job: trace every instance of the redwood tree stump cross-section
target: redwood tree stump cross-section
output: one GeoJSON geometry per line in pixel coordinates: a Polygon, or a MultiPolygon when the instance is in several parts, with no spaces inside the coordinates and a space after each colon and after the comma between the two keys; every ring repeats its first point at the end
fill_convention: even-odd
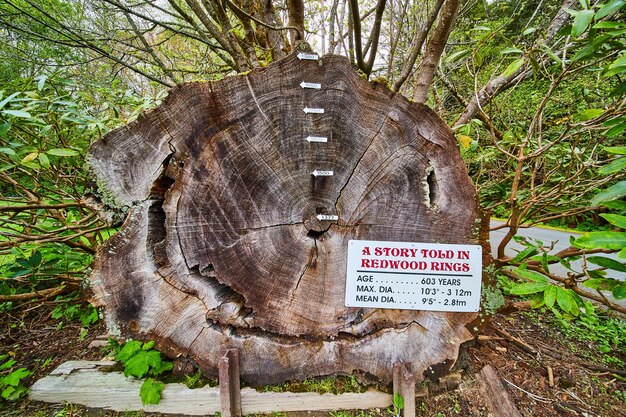
{"type": "Polygon", "coordinates": [[[277,383],[285,380],[341,373],[389,383],[394,362],[411,362],[418,381],[427,372],[454,364],[460,344],[472,337],[466,326],[477,314],[344,307],[347,247],[349,239],[446,243],[476,243],[477,198],[449,129],[430,108],[412,102],[360,77],[345,58],[325,55],[318,61],[301,60],[292,55],[265,68],[214,82],[184,84],[173,89],[163,104],[127,126],[113,131],[90,148],[90,166],[111,198],[130,209],[123,227],[99,252],[91,280],[96,303],[105,308],[108,324],[130,337],[155,340],[159,349],[170,355],[190,358],[209,374],[216,374],[218,361],[228,347],[240,349],[242,378],[253,384],[277,383]],[[339,221],[319,220],[318,214],[338,215],[339,221]],[[302,88],[301,82],[321,84],[321,88],[302,88]],[[313,176],[315,171],[333,171],[333,176],[313,176]],[[328,142],[308,141],[309,136],[326,137],[328,142]],[[305,109],[323,109],[323,113],[305,113],[305,109]]]}

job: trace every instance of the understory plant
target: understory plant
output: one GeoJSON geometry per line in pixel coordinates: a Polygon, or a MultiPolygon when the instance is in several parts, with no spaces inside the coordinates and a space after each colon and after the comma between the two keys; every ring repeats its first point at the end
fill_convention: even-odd
{"type": "Polygon", "coordinates": [[[165,386],[163,382],[156,380],[157,377],[167,371],[171,370],[173,366],[172,362],[163,359],[160,352],[153,348],[155,342],[151,341],[146,343],[134,340],[130,340],[120,347],[115,359],[125,364],[124,375],[128,377],[132,376],[140,379],[146,377],[140,389],[140,396],[144,405],[151,404],[159,404],[161,397],[161,393],[165,386]]]}
{"type": "Polygon", "coordinates": [[[2,354],[0,357],[0,392],[1,397],[0,404],[4,401],[15,401],[19,399],[27,393],[28,389],[26,386],[22,385],[22,380],[33,373],[24,367],[15,368],[16,360],[12,358],[7,354],[2,354]]]}

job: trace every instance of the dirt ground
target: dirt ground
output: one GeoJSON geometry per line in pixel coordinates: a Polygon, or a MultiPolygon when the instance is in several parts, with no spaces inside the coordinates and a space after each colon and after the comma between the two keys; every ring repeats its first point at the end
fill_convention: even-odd
{"type": "MultiPolygon", "coordinates": [[[[622,369],[626,359],[623,349],[611,352],[610,363],[595,343],[567,336],[556,323],[551,313],[516,311],[505,315],[495,315],[476,340],[469,343],[458,363],[461,380],[458,388],[446,391],[431,383],[418,386],[417,392],[431,392],[417,397],[417,416],[447,417],[462,416],[491,416],[490,412],[481,392],[478,374],[485,365],[491,365],[496,369],[508,393],[523,416],[552,417],[596,416],[609,417],[626,416],[626,378],[617,376],[600,368],[592,369],[594,365],[622,369]],[[553,379],[549,378],[548,369],[552,370],[553,379]]],[[[1,312],[0,354],[8,354],[17,361],[17,365],[35,372],[23,382],[27,387],[64,362],[77,359],[98,360],[106,356],[101,348],[89,348],[90,342],[107,332],[101,322],[91,326],[85,335],[81,322],[66,322],[51,317],[53,302],[11,312],[1,312]]],[[[138,412],[119,413],[99,410],[87,410],[79,406],[44,404],[23,399],[13,403],[0,403],[0,416],[57,417],[80,416],[153,416],[157,414],[138,412]]],[[[369,410],[328,413],[274,413],[278,417],[306,416],[315,417],[327,416],[340,417],[392,416],[389,410],[369,410]]]]}

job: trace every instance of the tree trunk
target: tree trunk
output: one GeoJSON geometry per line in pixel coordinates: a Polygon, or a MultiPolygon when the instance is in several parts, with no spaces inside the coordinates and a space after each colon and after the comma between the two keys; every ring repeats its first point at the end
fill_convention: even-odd
{"type": "Polygon", "coordinates": [[[426,51],[422,60],[416,82],[413,96],[413,100],[419,103],[425,103],[428,97],[428,93],[436,72],[436,68],[444,49],[449,36],[460,4],[460,0],[445,0],[437,25],[427,44],[426,51]]]}
{"type": "Polygon", "coordinates": [[[328,55],[315,62],[289,56],[264,69],[210,83],[190,83],[174,88],[164,104],[125,127],[117,129],[91,147],[91,167],[116,204],[130,207],[123,229],[101,248],[91,280],[97,304],[105,307],[108,324],[130,337],[156,340],[158,348],[172,356],[189,356],[207,373],[216,374],[218,361],[228,347],[240,349],[242,378],[253,384],[264,384],[319,375],[348,374],[389,383],[394,362],[410,362],[419,381],[427,370],[447,371],[457,358],[459,345],[472,337],[466,326],[477,314],[345,307],[344,302],[347,247],[349,239],[449,243],[476,243],[477,200],[450,130],[429,107],[413,103],[377,84],[370,84],[353,71],[347,59],[328,55]],[[339,215],[338,222],[319,221],[317,214],[339,215]],[[313,177],[314,170],[333,170],[333,177],[313,177]],[[328,143],[308,143],[309,136],[327,136],[328,143]],[[300,82],[321,83],[321,89],[302,89],[300,82]],[[324,114],[306,114],[304,108],[324,108],[324,114]]]}

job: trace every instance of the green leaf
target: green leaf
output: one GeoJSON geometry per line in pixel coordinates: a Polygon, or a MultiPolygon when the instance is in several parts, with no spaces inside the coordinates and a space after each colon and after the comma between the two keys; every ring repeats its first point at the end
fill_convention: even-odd
{"type": "Polygon", "coordinates": [[[611,67],[607,69],[602,72],[602,77],[607,78],[612,76],[618,74],[626,73],[626,65],[623,66],[611,67]]]}
{"type": "Polygon", "coordinates": [[[557,303],[562,310],[571,314],[578,317],[579,312],[578,305],[575,299],[571,294],[571,290],[562,288],[563,287],[557,287],[557,291],[556,298],[557,303]]]}
{"type": "Polygon", "coordinates": [[[626,298],[626,284],[621,284],[615,286],[612,291],[613,297],[616,299],[622,299],[626,298]]]}
{"type": "Polygon", "coordinates": [[[124,375],[127,377],[132,375],[138,378],[142,378],[149,370],[149,364],[145,357],[145,351],[140,351],[128,360],[125,367],[124,371],[124,375]]]}
{"type": "Polygon", "coordinates": [[[581,122],[593,119],[603,114],[606,111],[603,109],[587,109],[578,113],[573,116],[573,120],[576,122],[581,122]]]}
{"type": "Polygon", "coordinates": [[[626,65],[626,55],[625,55],[621,57],[612,62],[609,66],[610,67],[617,67],[626,65]]]}
{"type": "Polygon", "coordinates": [[[44,153],[39,153],[38,156],[39,161],[42,167],[46,168],[50,168],[50,163],[48,158],[46,154],[44,153]]]}
{"type": "Polygon", "coordinates": [[[507,54],[523,54],[524,52],[524,51],[518,48],[510,47],[506,47],[508,48],[505,48],[499,53],[504,55],[507,54]]]}
{"type": "Polygon", "coordinates": [[[150,341],[148,342],[143,344],[142,349],[142,350],[147,351],[151,349],[155,344],[155,342],[154,341],[150,341]]]}
{"type": "Polygon", "coordinates": [[[536,247],[530,246],[519,252],[512,261],[515,262],[520,262],[525,259],[536,254],[537,254],[538,250],[536,247]]]}
{"type": "Polygon", "coordinates": [[[520,268],[517,268],[513,270],[513,272],[519,275],[528,280],[535,282],[542,283],[546,283],[548,282],[548,278],[540,273],[520,268]]]}
{"type": "Polygon", "coordinates": [[[626,247],[618,252],[617,257],[620,259],[626,259],[626,247]]]}
{"type": "Polygon", "coordinates": [[[622,229],[626,229],[626,216],[619,215],[615,214],[600,214],[600,216],[607,220],[609,223],[622,229]]]}
{"type": "Polygon", "coordinates": [[[620,158],[615,160],[603,167],[598,171],[601,174],[610,174],[621,170],[626,168],[626,157],[622,157],[620,158]]]}
{"type": "Polygon", "coordinates": [[[626,265],[620,262],[610,258],[599,256],[587,256],[587,261],[591,263],[605,268],[623,272],[626,272],[626,265]]]}
{"type": "Polygon", "coordinates": [[[519,58],[511,63],[504,71],[502,75],[504,77],[508,77],[512,75],[523,65],[525,61],[524,58],[519,58]]]}
{"type": "Polygon", "coordinates": [[[1,148],[0,149],[0,153],[3,153],[9,155],[16,155],[16,153],[13,149],[9,148],[3,148],[5,147],[1,148]]]}
{"type": "Polygon", "coordinates": [[[457,61],[468,55],[471,52],[468,50],[462,50],[451,54],[445,59],[445,63],[452,63],[457,61]]]}
{"type": "Polygon", "coordinates": [[[552,51],[547,45],[543,44],[541,44],[542,49],[559,65],[563,64],[561,58],[552,51]]]}
{"type": "Polygon", "coordinates": [[[619,10],[626,4],[626,0],[613,0],[599,9],[595,16],[595,20],[598,21],[603,18],[619,10]]]}
{"type": "Polygon", "coordinates": [[[0,102],[0,109],[4,108],[5,105],[18,95],[21,93],[19,92],[15,92],[0,102]]]}
{"type": "Polygon", "coordinates": [[[161,398],[161,393],[165,386],[163,382],[153,380],[151,377],[145,380],[140,389],[140,395],[142,402],[144,406],[150,404],[156,405],[160,402],[161,398]]]}
{"type": "Polygon", "coordinates": [[[544,299],[544,295],[539,293],[533,296],[530,301],[530,307],[533,309],[537,309],[543,307],[545,304],[544,299]]]}
{"type": "Polygon", "coordinates": [[[11,368],[16,362],[16,360],[15,359],[11,359],[1,365],[0,366],[0,371],[2,371],[11,368]]]}
{"type": "Polygon", "coordinates": [[[523,31],[522,35],[525,36],[526,36],[535,32],[537,29],[533,27],[531,27],[523,31]]]}
{"type": "Polygon", "coordinates": [[[405,407],[403,406],[405,405],[403,396],[398,392],[395,392],[393,398],[393,404],[395,409],[397,410],[401,410],[405,407]]]}
{"type": "Polygon", "coordinates": [[[524,295],[533,294],[544,291],[549,285],[547,282],[532,282],[528,283],[515,284],[511,289],[510,293],[514,295],[524,295]]]}
{"type": "Polygon", "coordinates": [[[593,18],[594,14],[594,10],[582,10],[575,14],[573,25],[572,25],[571,36],[577,37],[584,33],[587,28],[591,22],[593,18]]]}
{"type": "Polygon", "coordinates": [[[625,26],[625,24],[621,22],[605,21],[597,23],[591,27],[594,29],[613,29],[620,28],[625,26]]]}
{"type": "Polygon", "coordinates": [[[1,394],[2,398],[6,399],[7,400],[13,396],[11,395],[15,392],[16,388],[17,387],[11,386],[7,386],[7,387],[3,389],[1,394]]]}
{"type": "Polygon", "coordinates": [[[595,206],[602,202],[611,201],[616,200],[626,195],[626,180],[623,180],[604,190],[597,194],[592,200],[591,204],[595,206]]]}
{"type": "Polygon", "coordinates": [[[19,368],[0,379],[0,385],[8,385],[17,387],[20,383],[21,379],[22,379],[32,374],[33,373],[25,368],[19,368]]]}
{"type": "Polygon", "coordinates": [[[55,156],[63,156],[61,157],[68,156],[75,156],[80,154],[76,151],[71,149],[63,148],[54,148],[56,149],[51,149],[46,151],[47,154],[55,156]]]}
{"type": "Polygon", "coordinates": [[[547,307],[552,308],[554,305],[556,299],[557,287],[553,285],[550,285],[545,289],[544,294],[544,302],[547,307]]]}
{"type": "Polygon", "coordinates": [[[602,206],[612,209],[626,212],[626,201],[622,201],[618,200],[617,201],[613,201],[605,202],[601,203],[601,207],[602,206]]]}
{"type": "Polygon", "coordinates": [[[626,155],[626,146],[615,146],[611,147],[607,147],[603,148],[604,151],[610,153],[615,154],[626,155]]]}
{"type": "Polygon", "coordinates": [[[610,290],[614,287],[616,283],[620,283],[617,280],[609,278],[593,278],[585,281],[583,283],[584,286],[592,289],[601,290],[610,290]]]}
{"type": "Polygon", "coordinates": [[[38,91],[42,91],[48,76],[42,75],[38,77],[38,83],[37,85],[38,91]]]}
{"type": "Polygon", "coordinates": [[[28,154],[22,159],[21,163],[24,164],[25,164],[32,161],[38,157],[38,152],[33,152],[28,154]]]}
{"type": "Polygon", "coordinates": [[[619,250],[626,247],[626,232],[601,231],[599,232],[592,232],[584,234],[576,239],[576,244],[577,244],[584,248],[614,249],[619,250]]]}
{"type": "Polygon", "coordinates": [[[41,252],[39,250],[35,250],[30,257],[30,263],[33,267],[37,267],[41,265],[43,257],[42,256],[41,252]]]}
{"type": "Polygon", "coordinates": [[[115,359],[124,363],[125,363],[138,352],[141,350],[142,343],[139,341],[131,340],[124,344],[124,345],[120,351],[115,357],[115,359]]]}
{"type": "Polygon", "coordinates": [[[16,117],[25,118],[31,118],[31,114],[29,112],[22,110],[2,110],[2,113],[16,117]]]}

